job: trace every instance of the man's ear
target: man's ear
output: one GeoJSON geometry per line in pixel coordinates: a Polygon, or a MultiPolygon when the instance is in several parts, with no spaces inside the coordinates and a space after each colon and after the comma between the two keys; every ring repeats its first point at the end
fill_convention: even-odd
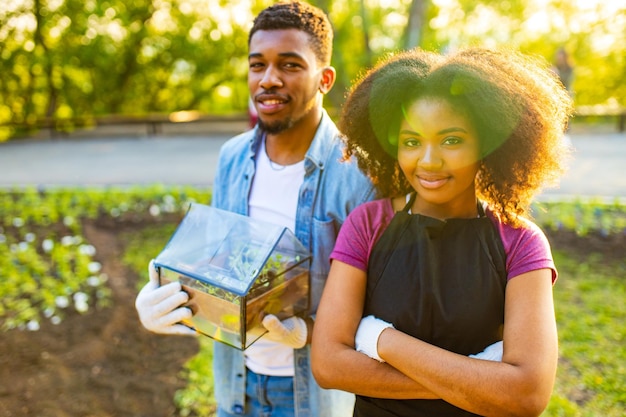
{"type": "Polygon", "coordinates": [[[336,79],[336,70],[331,66],[327,66],[322,69],[322,73],[320,81],[319,91],[323,94],[327,94],[331,89],[336,79]]]}

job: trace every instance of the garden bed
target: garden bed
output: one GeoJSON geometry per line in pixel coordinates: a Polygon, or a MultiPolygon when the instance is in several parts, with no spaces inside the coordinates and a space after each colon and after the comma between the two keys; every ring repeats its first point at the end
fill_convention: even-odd
{"type": "Polygon", "coordinates": [[[84,224],[84,236],[96,249],[95,259],[102,264],[103,271],[109,278],[107,283],[111,290],[111,307],[93,309],[83,314],[69,310],[63,321],[57,325],[44,321],[38,331],[11,330],[3,333],[0,342],[0,416],[74,417],[177,416],[173,399],[175,391],[183,387],[185,382],[177,376],[184,363],[198,352],[198,341],[192,337],[171,337],[155,335],[141,328],[134,306],[137,283],[140,278],[122,263],[124,243],[119,237],[120,233],[139,228],[138,224],[125,222],[113,228],[93,223],[84,224]]]}
{"type": "MultiPolygon", "coordinates": [[[[160,336],[149,333],[141,327],[134,306],[138,283],[142,278],[123,264],[122,260],[126,242],[123,237],[126,232],[138,231],[147,224],[140,222],[115,222],[107,221],[87,221],[83,227],[84,236],[96,249],[95,259],[102,264],[103,272],[109,277],[107,284],[111,291],[111,306],[92,309],[85,313],[69,312],[60,324],[43,323],[38,331],[11,330],[3,333],[0,339],[0,417],[17,416],[57,417],[62,416],[116,417],[133,416],[163,417],[180,415],[174,403],[174,393],[186,383],[180,376],[184,364],[199,351],[198,341],[192,337],[160,336]]],[[[604,254],[607,263],[614,261],[623,262],[625,238],[621,233],[604,237],[592,233],[582,238],[570,231],[548,232],[553,249],[570,253],[583,258],[594,252],[604,254]]]]}

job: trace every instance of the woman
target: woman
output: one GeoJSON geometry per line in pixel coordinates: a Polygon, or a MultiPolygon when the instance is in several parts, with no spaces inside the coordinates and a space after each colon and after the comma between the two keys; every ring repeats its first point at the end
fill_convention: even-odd
{"type": "Polygon", "coordinates": [[[571,100],[546,64],[514,52],[466,49],[448,57],[416,50],[393,56],[372,69],[352,88],[339,123],[347,144],[347,155],[355,155],[362,170],[368,174],[385,198],[365,204],[353,211],[343,225],[334,250],[329,278],[317,313],[312,350],[312,369],[320,385],[357,393],[354,416],[398,416],[539,415],[546,406],[554,384],[558,351],[552,292],[557,275],[545,234],[527,218],[530,201],[540,188],[559,176],[568,149],[561,139],[571,111],[571,100]],[[472,355],[503,339],[502,362],[481,360],[472,355]]]}

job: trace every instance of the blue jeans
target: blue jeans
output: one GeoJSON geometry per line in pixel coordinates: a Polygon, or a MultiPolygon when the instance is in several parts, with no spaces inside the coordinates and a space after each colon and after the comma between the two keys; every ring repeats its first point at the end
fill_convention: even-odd
{"type": "Polygon", "coordinates": [[[232,414],[218,407],[217,417],[294,417],[294,394],[293,377],[283,377],[260,375],[246,369],[246,414],[232,414]]]}

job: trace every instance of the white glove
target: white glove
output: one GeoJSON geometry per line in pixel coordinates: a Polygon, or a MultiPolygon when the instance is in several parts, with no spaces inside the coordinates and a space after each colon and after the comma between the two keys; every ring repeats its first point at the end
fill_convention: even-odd
{"type": "Polygon", "coordinates": [[[498,341],[484,349],[483,351],[477,354],[468,355],[469,357],[477,359],[487,360],[494,361],[502,361],[503,349],[503,341],[498,341]]]}
{"type": "MultiPolygon", "coordinates": [[[[365,354],[372,358],[384,363],[384,360],[378,354],[377,349],[378,339],[383,330],[390,327],[395,328],[392,324],[388,323],[373,316],[369,316],[362,319],[355,337],[356,350],[365,354]]],[[[483,351],[477,354],[469,355],[469,357],[477,359],[496,361],[501,361],[503,353],[503,342],[499,341],[489,346],[483,351]]]]}
{"type": "Polygon", "coordinates": [[[179,323],[185,319],[190,319],[193,315],[191,309],[181,306],[189,300],[188,294],[182,290],[180,282],[172,282],[163,286],[159,286],[158,274],[154,266],[154,261],[151,260],[148,267],[149,277],[149,282],[142,288],[137,297],[135,302],[135,306],[142,324],[146,329],[155,333],[164,334],[169,334],[192,335],[196,334],[195,330],[179,323]]]}
{"type": "Polygon", "coordinates": [[[378,340],[382,332],[389,327],[394,328],[393,325],[371,315],[362,319],[357,330],[355,337],[355,349],[360,352],[365,354],[371,358],[375,359],[380,362],[386,362],[378,355],[377,348],[378,340]]]}
{"type": "Polygon", "coordinates": [[[269,314],[263,318],[262,323],[264,327],[269,331],[264,336],[265,339],[284,344],[293,348],[298,349],[304,347],[307,341],[308,332],[305,320],[299,317],[294,316],[281,321],[274,315],[269,314]]]}

